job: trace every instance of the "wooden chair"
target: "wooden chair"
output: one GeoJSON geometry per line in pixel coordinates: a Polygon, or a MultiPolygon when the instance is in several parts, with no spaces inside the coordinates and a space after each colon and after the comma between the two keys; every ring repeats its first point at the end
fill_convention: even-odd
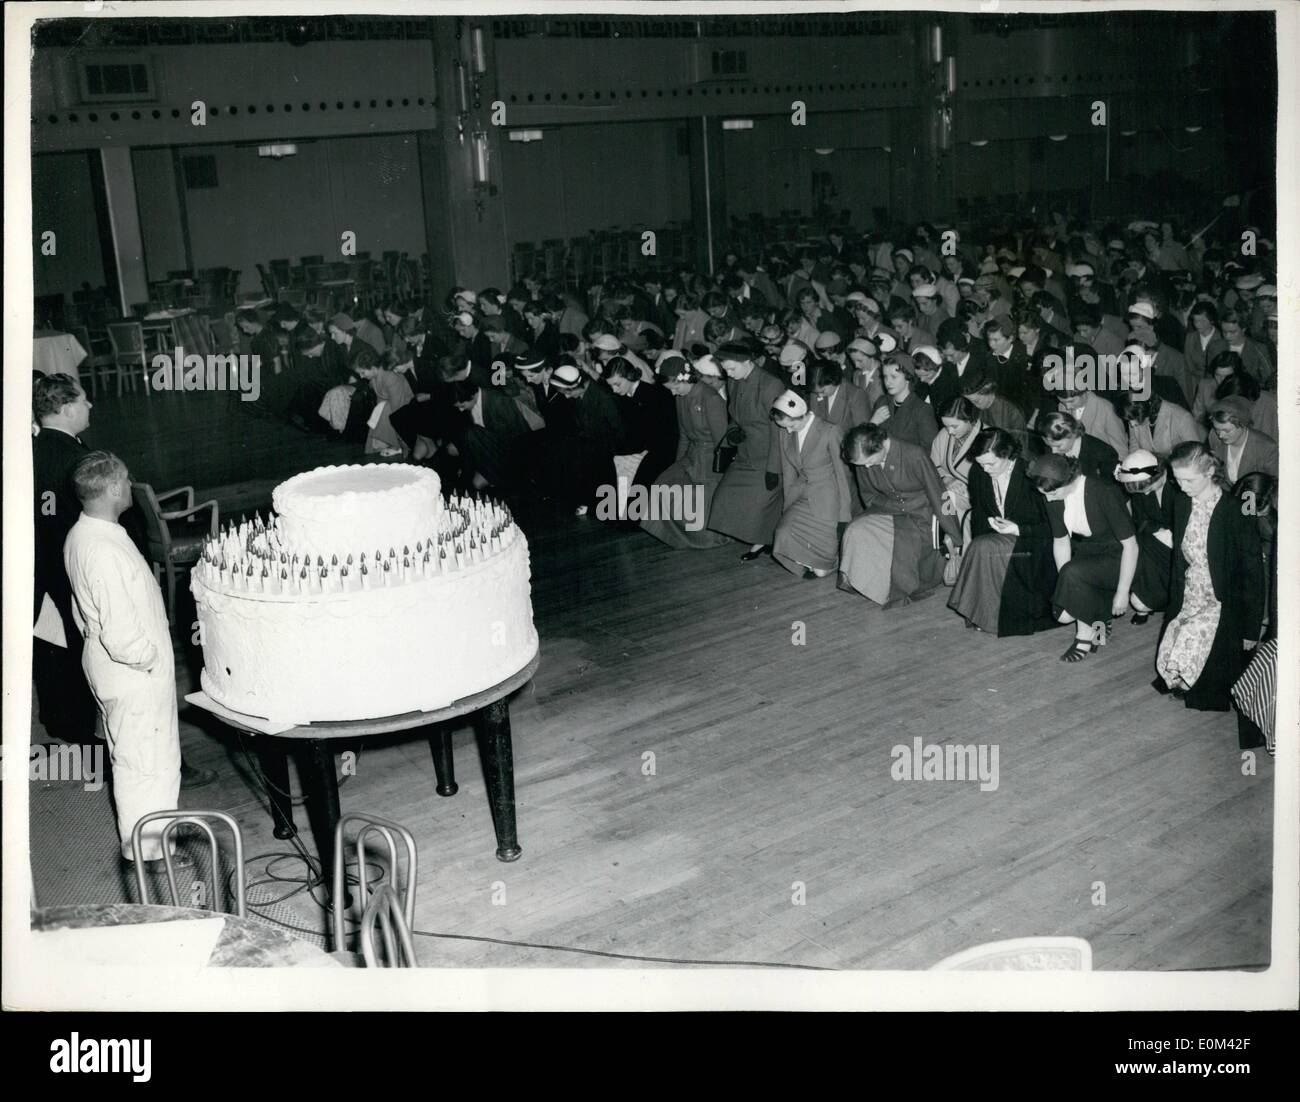
{"type": "Polygon", "coordinates": [[[96,352],[88,326],[81,325],[72,327],[69,331],[86,351],[87,356],[78,367],[78,376],[83,378],[88,376],[90,381],[90,391],[93,401],[98,401],[98,392],[99,376],[106,372],[111,372],[114,367],[114,354],[112,349],[103,350],[101,341],[101,350],[96,352]]]}
{"type": "Polygon", "coordinates": [[[124,382],[128,382],[133,392],[137,381],[143,380],[146,394],[150,394],[146,345],[142,323],[138,320],[109,322],[106,327],[112,348],[113,368],[117,383],[117,396],[122,396],[124,382]]]}
{"type": "MultiPolygon", "coordinates": [[[[218,901],[223,897],[219,848],[210,822],[223,824],[230,830],[234,841],[234,858],[233,869],[235,876],[234,896],[235,912],[241,918],[246,917],[246,901],[243,840],[239,825],[232,817],[222,811],[182,810],[153,811],[141,817],[132,829],[132,851],[138,857],[141,851],[143,830],[148,823],[160,820],[168,820],[161,833],[161,843],[172,907],[194,907],[200,903],[191,898],[180,899],[171,853],[171,839],[177,827],[184,825],[196,826],[207,836],[211,853],[212,893],[208,898],[213,904],[211,909],[216,910],[218,901]]],[[[134,864],[140,903],[149,904],[144,862],[137,859],[134,864]]]]}
{"type": "Polygon", "coordinates": [[[193,486],[187,486],[157,494],[148,483],[131,482],[134,505],[140,510],[146,539],[146,554],[161,585],[161,573],[166,570],[168,623],[174,622],[177,577],[181,569],[191,566],[200,558],[205,538],[218,535],[218,502],[213,499],[195,505],[193,486]],[[185,508],[173,511],[164,511],[160,502],[180,495],[184,496],[185,508]],[[193,522],[206,509],[211,514],[206,530],[193,522]],[[190,521],[182,530],[173,533],[172,522],[190,521]]]}

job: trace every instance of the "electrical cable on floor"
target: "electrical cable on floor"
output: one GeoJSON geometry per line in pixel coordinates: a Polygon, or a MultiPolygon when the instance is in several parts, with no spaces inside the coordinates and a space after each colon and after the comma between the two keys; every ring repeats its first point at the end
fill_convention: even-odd
{"type": "MultiPolygon", "coordinates": [[[[713,960],[654,956],[490,937],[412,929],[412,935],[437,939],[465,941],[648,963],[711,967],[741,967],[786,969],[816,971],[840,971],[831,967],[781,962],[745,960],[713,960]]],[[[308,852],[296,832],[289,840],[297,852],[279,851],[246,858],[245,863],[269,858],[273,862],[298,857],[307,867],[308,875],[302,879],[272,874],[272,864],[263,869],[264,879],[246,882],[246,897],[248,888],[269,883],[299,884],[296,888],[275,899],[254,904],[246,901],[247,909],[256,913],[259,919],[283,928],[314,937],[322,937],[321,932],[296,926],[261,912],[259,908],[278,904],[306,891],[325,914],[331,911],[329,900],[319,898],[314,889],[326,883],[319,862],[308,852]]],[[[269,800],[272,789],[300,806],[307,797],[296,798],[273,785],[265,776],[258,763],[244,746],[241,734],[241,746],[255,777],[269,800]]],[[[366,894],[373,890],[384,878],[383,868],[366,861],[366,894]],[[372,879],[369,871],[373,867],[379,874],[372,879]]],[[[355,866],[345,865],[345,887],[350,888],[362,884],[358,874],[351,871],[355,866]]],[[[227,895],[231,894],[234,874],[232,869],[226,879],[227,895]]]]}

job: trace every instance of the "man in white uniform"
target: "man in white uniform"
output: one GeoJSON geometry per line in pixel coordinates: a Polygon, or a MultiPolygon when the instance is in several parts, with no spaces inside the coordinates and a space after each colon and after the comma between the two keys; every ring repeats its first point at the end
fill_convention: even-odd
{"type": "MultiPolygon", "coordinates": [[[[109,452],[95,451],[79,461],[71,478],[83,511],[64,543],[64,563],[72,586],[76,624],[84,636],[83,667],[101,713],[110,756],[121,849],[126,859],[133,860],[131,836],[135,823],[148,812],[177,808],[181,774],[181,763],[173,650],[162,594],[150,568],[117,519],[132,504],[129,476],[124,463],[109,452]]],[[[143,835],[143,861],[161,860],[161,822],[143,835]]]]}

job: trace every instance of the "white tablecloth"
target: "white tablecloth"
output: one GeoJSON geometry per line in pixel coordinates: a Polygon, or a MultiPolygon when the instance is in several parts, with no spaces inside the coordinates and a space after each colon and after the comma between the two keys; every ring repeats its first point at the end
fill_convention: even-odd
{"type": "Polygon", "coordinates": [[[37,335],[34,340],[33,359],[33,369],[44,374],[65,373],[76,378],[78,365],[86,358],[87,352],[73,335],[65,333],[48,333],[37,335]]]}

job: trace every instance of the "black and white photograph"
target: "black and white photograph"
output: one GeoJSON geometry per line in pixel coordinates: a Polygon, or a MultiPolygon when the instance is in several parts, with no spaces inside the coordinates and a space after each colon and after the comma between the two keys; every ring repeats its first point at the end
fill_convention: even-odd
{"type": "Polygon", "coordinates": [[[6,7],[5,289],[4,1006],[8,1009],[1295,1010],[1297,1001],[1297,525],[1280,476],[1300,459],[1296,157],[1296,6],[1283,3],[1106,4],[42,3],[6,7]]]}

